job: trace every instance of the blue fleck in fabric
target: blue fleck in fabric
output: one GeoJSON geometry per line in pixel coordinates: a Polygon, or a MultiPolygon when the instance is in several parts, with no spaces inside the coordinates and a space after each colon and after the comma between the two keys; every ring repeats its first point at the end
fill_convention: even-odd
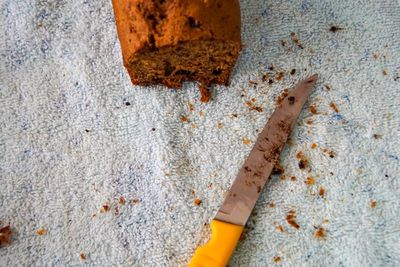
{"type": "Polygon", "coordinates": [[[189,82],[182,90],[168,90],[160,86],[144,88],[132,85],[122,62],[120,45],[117,38],[111,1],[54,1],[46,0],[24,1],[2,0],[0,5],[0,219],[3,226],[9,224],[12,232],[10,244],[0,248],[0,266],[185,266],[197,246],[207,240],[209,232],[207,224],[216,212],[257,135],[273,111],[276,97],[285,89],[313,73],[319,73],[320,78],[281,158],[284,174],[273,177],[264,190],[229,266],[400,266],[400,226],[399,219],[400,197],[400,4],[396,0],[380,1],[311,1],[242,1],[242,34],[244,47],[228,88],[217,86],[212,89],[214,99],[208,104],[201,103],[197,86],[189,82]],[[299,169],[297,156],[300,151],[309,163],[305,169],[299,169]],[[299,230],[288,223],[287,214],[294,214],[299,230]],[[248,101],[262,109],[249,110],[248,101]],[[283,79],[275,79],[278,72],[284,72],[283,79]],[[193,204],[196,197],[202,201],[200,206],[193,204]],[[47,231],[43,236],[36,233],[41,228],[47,231]]]}

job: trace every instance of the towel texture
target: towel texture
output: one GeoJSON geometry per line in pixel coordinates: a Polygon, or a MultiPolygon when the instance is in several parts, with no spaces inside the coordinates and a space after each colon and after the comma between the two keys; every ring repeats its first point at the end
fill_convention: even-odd
{"type": "Polygon", "coordinates": [[[400,227],[398,215],[400,204],[400,103],[400,6],[398,1],[339,1],[266,1],[254,0],[242,1],[242,32],[244,48],[232,77],[230,87],[213,87],[214,100],[207,104],[200,103],[197,86],[188,82],[182,90],[169,90],[160,86],[145,88],[132,85],[122,63],[120,47],[115,28],[111,1],[46,0],[24,1],[2,0],[0,14],[0,219],[3,225],[10,224],[12,233],[10,245],[0,248],[0,266],[75,266],[80,264],[94,266],[185,266],[196,247],[207,239],[209,231],[207,224],[216,212],[257,135],[273,111],[276,97],[286,88],[310,74],[319,73],[320,78],[281,158],[284,173],[273,177],[264,190],[229,266],[400,266],[400,227]],[[300,170],[297,157],[301,151],[309,165],[300,170]]]}

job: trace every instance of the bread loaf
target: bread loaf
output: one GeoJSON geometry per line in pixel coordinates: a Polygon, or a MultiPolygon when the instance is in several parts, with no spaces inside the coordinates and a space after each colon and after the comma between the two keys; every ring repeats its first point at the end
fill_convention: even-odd
{"type": "Polygon", "coordinates": [[[241,48],[240,27],[241,29],[240,8],[238,0],[112,0],[113,4],[118,34],[121,45],[124,64],[127,69],[133,84],[140,85],[163,84],[171,88],[180,88],[183,81],[197,81],[201,83],[202,101],[208,101],[208,97],[206,87],[212,84],[228,84],[231,71],[235,64],[241,48]]]}

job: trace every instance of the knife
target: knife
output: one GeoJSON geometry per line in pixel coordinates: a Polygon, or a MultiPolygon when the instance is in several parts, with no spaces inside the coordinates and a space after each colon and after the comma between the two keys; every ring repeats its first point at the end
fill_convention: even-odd
{"type": "Polygon", "coordinates": [[[279,156],[289,137],[297,119],[304,105],[307,100],[318,77],[315,73],[314,75],[298,83],[281,101],[270,118],[262,131],[259,135],[255,144],[240,170],[223,203],[215,217],[210,223],[211,231],[211,238],[205,245],[197,248],[189,264],[189,267],[222,267],[226,266],[236,246],[245,225],[268,178],[278,160],[279,156]]]}

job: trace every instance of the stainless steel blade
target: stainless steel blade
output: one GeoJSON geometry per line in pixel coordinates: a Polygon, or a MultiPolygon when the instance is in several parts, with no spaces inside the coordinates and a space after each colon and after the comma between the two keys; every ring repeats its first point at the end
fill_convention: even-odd
{"type": "Polygon", "coordinates": [[[300,113],[318,77],[316,74],[300,82],[291,90],[278,107],[277,107],[262,131],[259,135],[254,146],[239,172],[221,207],[216,215],[215,219],[238,225],[245,225],[260,194],[274,167],[300,113]]]}

